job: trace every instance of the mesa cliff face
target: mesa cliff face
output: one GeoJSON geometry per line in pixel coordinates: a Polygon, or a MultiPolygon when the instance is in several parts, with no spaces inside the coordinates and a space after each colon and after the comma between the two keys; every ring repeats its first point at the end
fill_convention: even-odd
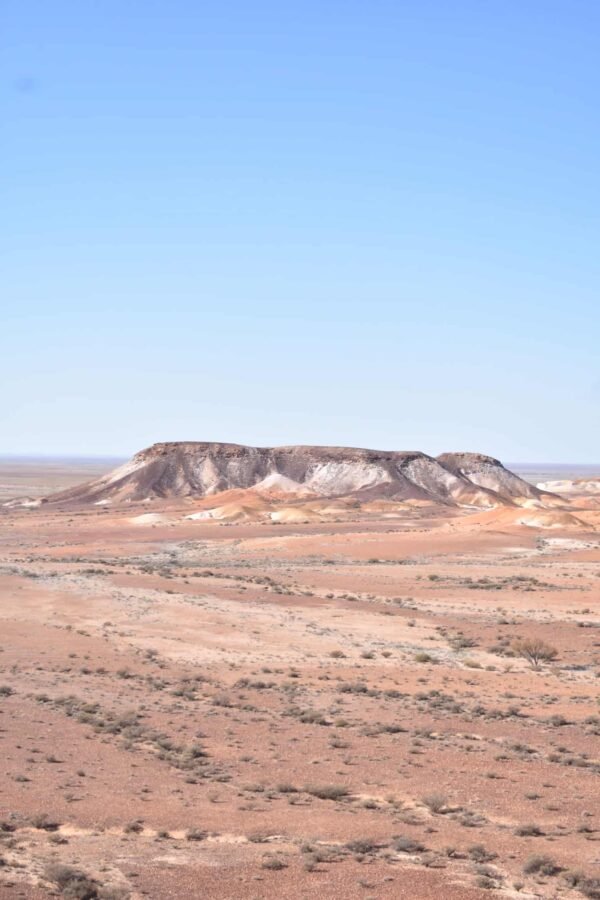
{"type": "Polygon", "coordinates": [[[496,459],[476,453],[448,453],[435,458],[418,451],[382,451],[358,448],[302,446],[264,448],[225,443],[195,442],[170,442],[156,444],[135,454],[130,461],[98,479],[47,498],[47,502],[96,503],[112,503],[160,498],[202,497],[233,489],[308,494],[325,497],[355,496],[360,499],[428,500],[452,505],[485,507],[540,500],[543,495],[540,491],[509,471],[496,459]]]}
{"type": "Polygon", "coordinates": [[[473,483],[480,487],[494,491],[507,498],[517,498],[538,499],[541,495],[541,491],[505,468],[500,461],[492,457],[476,453],[466,453],[444,453],[437,457],[438,462],[454,474],[468,478],[473,483]]]}

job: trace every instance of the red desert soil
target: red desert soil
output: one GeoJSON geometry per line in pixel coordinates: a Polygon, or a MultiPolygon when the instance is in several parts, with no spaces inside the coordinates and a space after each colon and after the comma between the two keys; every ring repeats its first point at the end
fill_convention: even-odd
{"type": "Polygon", "coordinates": [[[514,511],[498,516],[441,507],[399,506],[395,517],[349,508],[334,521],[226,524],[184,518],[207,504],[174,500],[109,507],[2,509],[0,582],[0,898],[101,897],[278,900],[285,898],[422,898],[476,900],[486,897],[569,898],[600,897],[600,711],[598,707],[600,534],[592,525],[566,519],[549,529],[520,525],[514,511]],[[517,641],[539,638],[556,649],[556,657],[534,668],[514,650],[517,641]]]}

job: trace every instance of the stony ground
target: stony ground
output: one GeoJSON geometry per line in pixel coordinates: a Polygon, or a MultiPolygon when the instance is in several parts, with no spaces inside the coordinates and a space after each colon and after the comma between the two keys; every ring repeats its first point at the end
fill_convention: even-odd
{"type": "Polygon", "coordinates": [[[137,510],[5,510],[0,517],[0,846],[0,897],[211,898],[371,898],[600,897],[600,680],[600,535],[521,528],[470,531],[453,527],[447,512],[409,510],[403,520],[362,518],[325,525],[226,525],[182,520],[185,510],[167,510],[180,524],[144,528],[130,523],[137,510]],[[519,642],[540,638],[557,654],[535,667],[518,653],[519,642]]]}

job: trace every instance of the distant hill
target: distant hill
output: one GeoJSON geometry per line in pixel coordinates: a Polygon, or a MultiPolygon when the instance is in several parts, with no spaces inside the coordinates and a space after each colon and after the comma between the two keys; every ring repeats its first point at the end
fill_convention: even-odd
{"type": "Polygon", "coordinates": [[[502,505],[542,504],[545,496],[548,500],[558,499],[543,492],[505,468],[499,460],[478,453],[446,453],[436,458],[418,451],[384,451],[356,448],[308,446],[290,446],[263,448],[226,443],[194,442],[171,442],[156,444],[135,454],[130,461],[100,477],[46,498],[51,503],[101,504],[140,501],[159,498],[202,497],[233,489],[243,489],[268,493],[323,497],[353,497],[362,501],[384,498],[399,500],[426,500],[456,506],[488,507],[502,505]]]}

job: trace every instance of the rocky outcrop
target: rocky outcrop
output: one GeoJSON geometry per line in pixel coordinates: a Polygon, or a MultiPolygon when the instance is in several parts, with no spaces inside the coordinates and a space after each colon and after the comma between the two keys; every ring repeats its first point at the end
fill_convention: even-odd
{"type": "Polygon", "coordinates": [[[445,453],[437,457],[438,462],[447,469],[458,476],[462,476],[480,487],[494,491],[506,498],[520,498],[539,499],[541,492],[534,486],[505,468],[499,460],[482,454],[458,452],[459,453],[445,453]]]}
{"type": "Polygon", "coordinates": [[[542,500],[541,492],[506,469],[498,460],[478,454],[460,453],[444,454],[436,458],[418,451],[382,451],[358,448],[303,446],[263,448],[224,443],[194,442],[157,443],[138,453],[128,462],[102,477],[48,498],[47,503],[111,503],[173,497],[201,497],[232,489],[249,489],[267,493],[276,491],[330,497],[353,496],[360,499],[390,498],[400,500],[428,500],[451,505],[486,507],[518,503],[522,499],[542,500]]]}

